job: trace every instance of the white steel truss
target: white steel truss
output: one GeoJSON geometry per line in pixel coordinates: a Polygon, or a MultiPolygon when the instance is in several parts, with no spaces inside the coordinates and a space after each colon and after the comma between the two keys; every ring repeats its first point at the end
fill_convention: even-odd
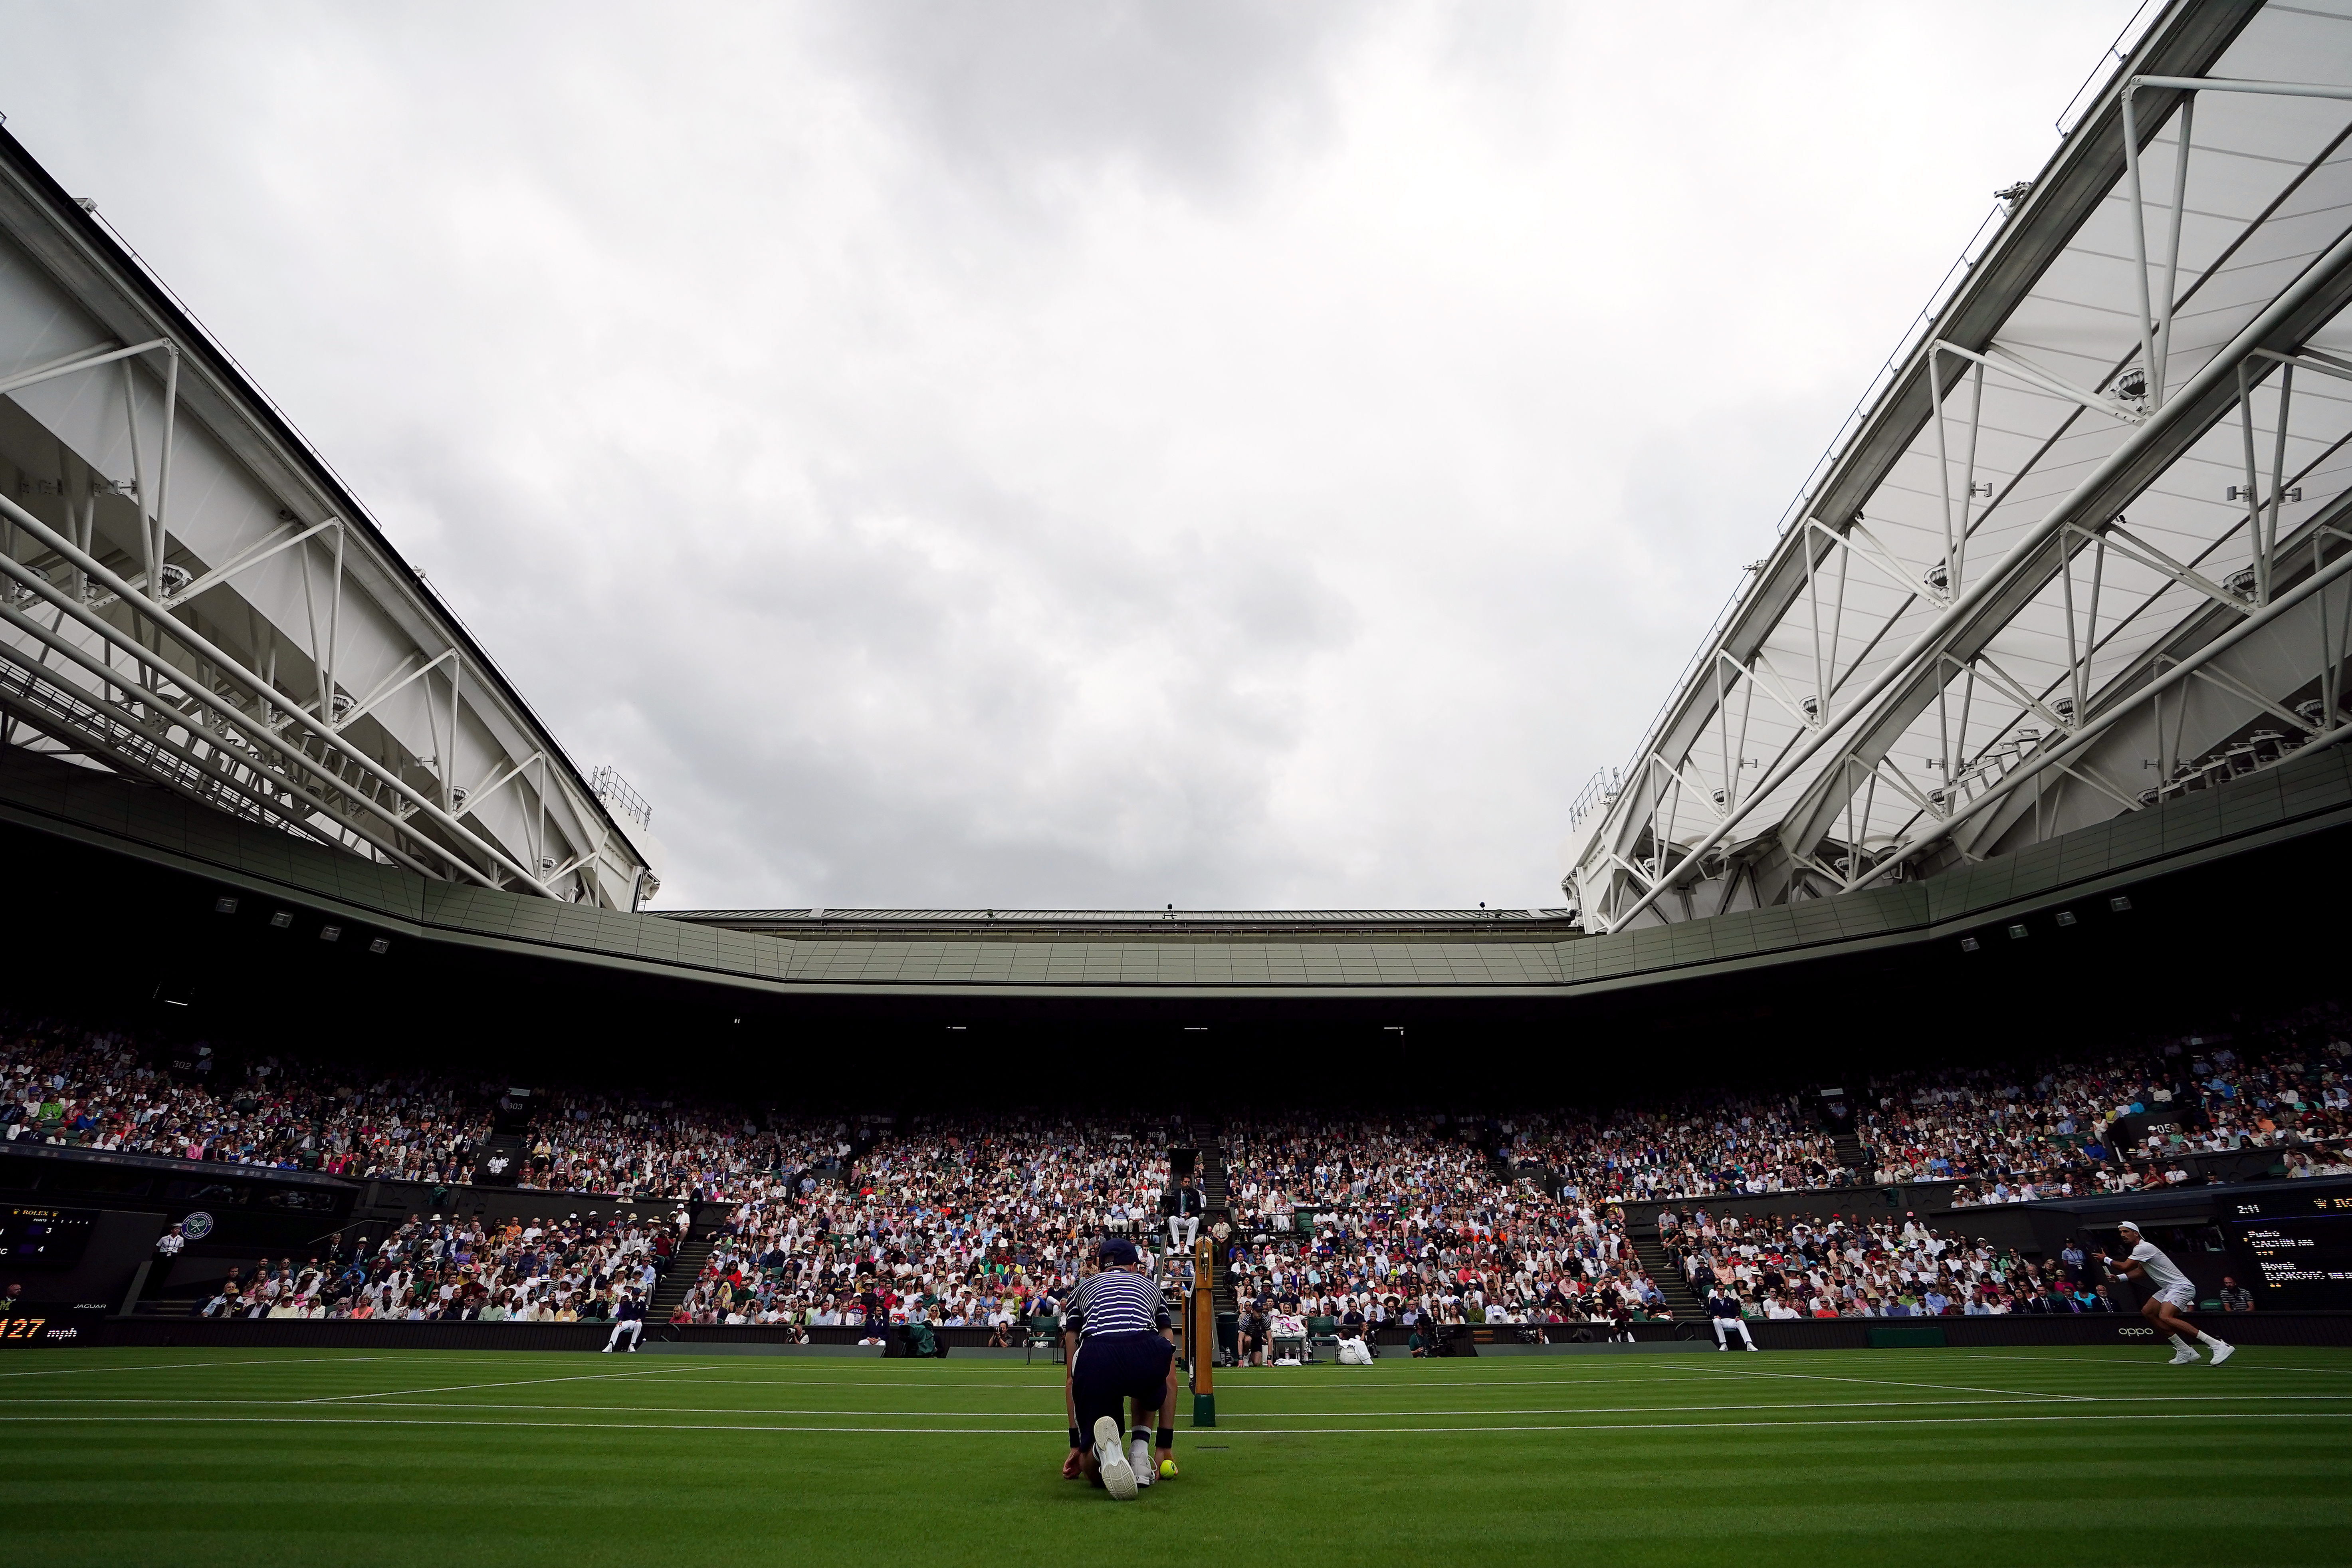
{"type": "Polygon", "coordinates": [[[2179,0],[2156,19],[2034,182],[2004,193],[2000,231],[1928,318],[1877,401],[1824,466],[1614,787],[1580,811],[1564,888],[1589,930],[1612,930],[1849,890],[1995,856],[2186,790],[2214,787],[2352,731],[2343,680],[2352,638],[2352,8],[2179,0]]]}
{"type": "Polygon", "coordinates": [[[656,888],[649,811],[608,769],[588,784],[469,637],[291,427],[83,205],[67,198],[12,140],[0,133],[0,741],[153,782],[192,800],[320,844],[436,878],[630,910],[656,888]]]}

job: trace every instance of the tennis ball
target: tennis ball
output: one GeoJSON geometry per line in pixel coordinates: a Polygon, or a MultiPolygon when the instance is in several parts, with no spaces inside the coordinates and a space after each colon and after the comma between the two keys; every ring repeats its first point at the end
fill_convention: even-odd
{"type": "Polygon", "coordinates": [[[1171,1478],[1178,1474],[1176,1463],[1171,1459],[1161,1460],[1158,1473],[1164,1478],[1171,1478]]]}

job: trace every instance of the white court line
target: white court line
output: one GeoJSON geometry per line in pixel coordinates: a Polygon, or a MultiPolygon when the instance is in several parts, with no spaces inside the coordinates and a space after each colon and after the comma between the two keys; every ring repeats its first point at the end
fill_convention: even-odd
{"type": "MultiPolygon", "coordinates": [[[[2252,1372],[2310,1373],[2352,1377],[2352,1368],[2285,1366],[2259,1361],[2246,1371],[2252,1372]]],[[[2127,1358],[2119,1354],[2101,1358],[2097,1363],[2101,1368],[2136,1364],[2154,1367],[2165,1364],[2143,1354],[2135,1354],[2127,1358]]],[[[2068,1365],[2058,1358],[1987,1353],[1977,1359],[2000,1359],[2027,1362],[2046,1365],[2068,1365]]],[[[2161,1347],[2151,1345],[2138,1348],[2142,1352],[2161,1347]]],[[[2282,1347],[2255,1347],[2264,1349],[2273,1349],[2282,1347]]],[[[2310,1347],[2289,1347],[2298,1349],[2310,1347]]]]}
{"type": "MultiPolygon", "coordinates": [[[[1276,1374],[1262,1377],[1237,1377],[1235,1368],[1216,1368],[1219,1390],[1260,1393],[1279,1388],[1290,1393],[1307,1385],[1318,1394],[1377,1395],[1397,1389],[1534,1387],[1656,1386],[1651,1377],[1558,1377],[1507,1379],[1441,1380],[1373,1379],[1351,1388],[1339,1383],[1320,1385],[1312,1376],[1297,1377],[1276,1374]]],[[[811,1387],[828,1386],[869,1388],[886,1385],[886,1377],[857,1379],[828,1379],[782,1377],[768,1379],[695,1377],[671,1380],[701,1386],[811,1387]]],[[[1059,1367],[1054,1380],[951,1383],[929,1381],[919,1385],[923,1388],[1028,1389],[1060,1386],[1059,1367]]]]}
{"type": "MultiPolygon", "coordinates": [[[[1700,1413],[1796,1410],[1978,1408],[2008,1405],[2043,1405],[2049,1401],[2023,1396],[1961,1401],[1863,1400],[1692,1405],[1400,1410],[1231,1411],[1228,1416],[1244,1421],[1351,1417],[1402,1420],[1432,1416],[1700,1413]]],[[[589,1414],[685,1414],[712,1415],[822,1415],[845,1417],[924,1417],[984,1419],[1029,1419],[1047,1412],[898,1409],[875,1410],[800,1407],[692,1407],[501,1402],[384,1401],[370,1408],[428,1409],[462,1413],[509,1411],[589,1414]]],[[[2347,1403],[2352,1394],[2296,1394],[2092,1395],[2085,1402],[2125,1405],[2196,1403],[2255,1404],[2287,1403],[2347,1403]]],[[[143,1396],[104,1397],[31,1396],[0,1401],[0,1411],[24,1406],[78,1405],[131,1406],[218,1405],[217,1396],[194,1395],[185,1397],[143,1396]]],[[[290,1408],[316,1405],[320,1400],[247,1401],[290,1408]]]]}
{"type": "Polygon", "coordinates": [[[1735,1377],[1838,1382],[1890,1387],[1906,1387],[1948,1392],[1966,1392],[2064,1401],[2088,1400],[2092,1395],[1990,1388],[1824,1373],[1777,1373],[1764,1370],[1748,1371],[1734,1367],[1671,1369],[1715,1378],[1735,1377]]]}
{"type": "Polygon", "coordinates": [[[397,1359],[384,1354],[272,1359],[260,1361],[183,1363],[128,1363],[114,1365],[75,1367],[0,1373],[0,1377],[15,1378],[72,1375],[114,1372],[151,1372],[171,1370],[231,1368],[318,1363],[343,1364],[397,1359]]]}
{"type": "Polygon", "coordinates": [[[316,1405],[362,1399],[376,1399],[415,1394],[442,1393],[583,1381],[609,1381],[662,1375],[668,1368],[648,1368],[637,1371],[577,1374],[548,1378],[520,1379],[439,1387],[383,1391],[314,1397],[296,1402],[304,1405],[316,1405]]]}
{"type": "MultiPolygon", "coordinates": [[[[2047,1415],[1950,1417],[1827,1419],[1669,1423],[1578,1423],[1463,1426],[1370,1426],[1265,1430],[1218,1427],[1216,1432],[1236,1436],[1381,1435],[1429,1436],[1503,1432],[1657,1431],[1696,1429],[1772,1429],[1852,1426],[1922,1426],[2102,1422],[2149,1422],[2352,1419],[2352,1412],[2209,1412],[2179,1414],[2047,1415]]],[[[732,1423],[650,1424],[637,1422],[470,1421],[411,1417],[261,1415],[68,1415],[21,1416],[14,1425],[173,1424],[325,1425],[485,1427],[506,1433],[524,1428],[614,1430],[638,1432],[749,1432],[831,1434],[1062,1436],[1066,1429],[1061,1426],[1018,1429],[983,1428],[833,1426],[732,1423]]]]}

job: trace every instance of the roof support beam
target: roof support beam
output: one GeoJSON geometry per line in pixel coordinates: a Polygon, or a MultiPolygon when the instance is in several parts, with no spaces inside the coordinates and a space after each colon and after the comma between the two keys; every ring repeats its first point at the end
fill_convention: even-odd
{"type": "MultiPolygon", "coordinates": [[[[2352,232],[2344,233],[2185,384],[2179,396],[2159,405],[2014,544],[1983,577],[1961,590],[1953,603],[1862,687],[1821,729],[1799,737],[1748,801],[1736,808],[1693,851],[1701,858],[1731,833],[1759,802],[1823,749],[1833,732],[1858,720],[1866,721],[1891,691],[1898,701],[1915,680],[1932,675],[1937,657],[1967,625],[1979,620],[1997,596],[2027,586],[2027,569],[2094,503],[2147,483],[2234,401],[2236,366],[2259,348],[2278,346],[2279,339],[2306,335],[2317,321],[2294,331],[2317,300],[2326,320],[2341,301],[2322,299],[2323,291],[2338,289],[2352,261],[2352,232]],[[2183,418],[2182,410],[2202,414],[2202,419],[2183,418]]],[[[1654,904],[1664,883],[1643,893],[1608,925],[1616,930],[1654,904]]]]}
{"type": "MultiPolygon", "coordinates": [[[[1862,882],[1871,880],[1934,844],[2046,768],[2074,763],[2094,739],[2136,708],[2196,676],[2208,663],[2352,572],[2352,553],[2345,554],[2315,572],[2272,604],[2261,606],[2220,637],[2155,678],[2126,699],[2111,705],[2057,744],[2038,750],[2003,777],[2000,784],[1941,820],[1929,825],[1862,882]]],[[[2324,745],[2352,731],[2350,726],[2315,740],[2324,745]]]]}

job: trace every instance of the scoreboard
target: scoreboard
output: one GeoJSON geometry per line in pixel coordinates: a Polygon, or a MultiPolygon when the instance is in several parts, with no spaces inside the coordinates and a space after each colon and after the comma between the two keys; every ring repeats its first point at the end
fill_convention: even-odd
{"type": "Polygon", "coordinates": [[[2258,1308],[2325,1310],[2352,1307],[2352,1189],[2331,1184],[2328,1191],[2273,1191],[2256,1195],[2222,1194],[2217,1204],[2228,1237],[2247,1263],[2247,1284],[2258,1308]]]}
{"type": "Polygon", "coordinates": [[[0,1206],[0,1268],[22,1270],[53,1270],[69,1268],[80,1261],[98,1217],[98,1211],[23,1206],[0,1206]]]}

